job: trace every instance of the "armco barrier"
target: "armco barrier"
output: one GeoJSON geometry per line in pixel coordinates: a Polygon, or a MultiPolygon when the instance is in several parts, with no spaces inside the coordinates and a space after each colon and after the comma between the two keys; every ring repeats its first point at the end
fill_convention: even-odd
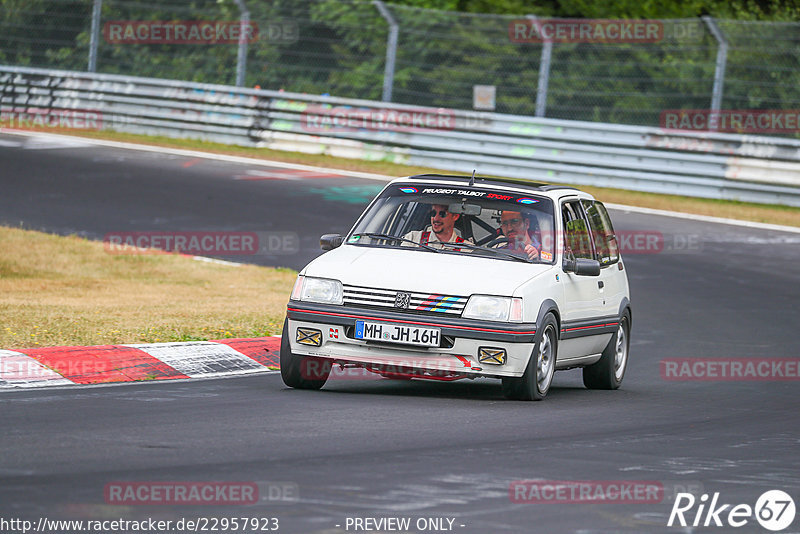
{"type": "Polygon", "coordinates": [[[97,129],[209,140],[217,142],[332,155],[367,160],[380,160],[456,171],[508,176],[526,179],[722,199],[800,206],[800,141],[777,137],[679,131],[645,127],[549,119],[462,110],[439,109],[313,95],[284,93],[178,81],[16,67],[0,66],[0,125],[21,128],[59,124],[58,116],[76,110],[97,115],[97,129]],[[377,121],[333,123],[333,117],[358,117],[380,117],[377,121]],[[401,117],[423,117],[410,124],[401,117]]]}

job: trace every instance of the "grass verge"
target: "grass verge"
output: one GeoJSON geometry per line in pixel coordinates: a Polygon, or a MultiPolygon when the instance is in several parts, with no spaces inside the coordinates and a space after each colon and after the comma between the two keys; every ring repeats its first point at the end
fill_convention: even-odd
{"type": "Polygon", "coordinates": [[[3,253],[0,258],[0,349],[15,349],[62,345],[84,345],[201,340],[241,337],[258,337],[280,333],[290,290],[296,276],[295,271],[247,265],[234,266],[200,262],[188,257],[170,254],[134,255],[114,255],[105,251],[103,244],[74,236],[66,237],[0,226],[0,241],[3,253]]]}
{"type": "MultiPolygon", "coordinates": [[[[337,157],[234,146],[191,139],[175,139],[166,137],[148,136],[115,132],[48,129],[47,132],[82,136],[92,138],[157,146],[197,150],[207,152],[326,167],[343,170],[366,172],[395,176],[403,176],[431,172],[439,173],[446,172],[438,169],[401,165],[385,161],[364,161],[337,157]]],[[[657,194],[587,186],[580,187],[604,202],[658,209],[694,214],[800,227],[800,208],[752,203],[657,194]]]]}

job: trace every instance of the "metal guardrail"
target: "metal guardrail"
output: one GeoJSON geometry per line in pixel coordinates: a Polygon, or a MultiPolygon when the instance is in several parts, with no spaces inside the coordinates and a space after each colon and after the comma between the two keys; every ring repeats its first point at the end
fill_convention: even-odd
{"type": "Polygon", "coordinates": [[[28,127],[69,122],[70,117],[92,115],[96,120],[91,127],[117,131],[209,140],[217,142],[400,163],[464,172],[477,169],[480,174],[711,198],[800,206],[800,141],[775,137],[672,131],[655,128],[550,119],[459,110],[427,108],[370,101],[259,90],[167,80],[16,67],[0,66],[0,110],[4,127],[28,127]],[[360,115],[381,117],[382,121],[368,121],[367,127],[334,127],[333,117],[356,117],[360,115]],[[435,124],[410,124],[404,120],[415,113],[435,124]]]}

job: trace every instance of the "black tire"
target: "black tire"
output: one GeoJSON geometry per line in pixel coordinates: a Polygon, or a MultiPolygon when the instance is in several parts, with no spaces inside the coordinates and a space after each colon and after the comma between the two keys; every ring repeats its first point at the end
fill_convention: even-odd
{"type": "Polygon", "coordinates": [[[280,355],[280,370],[284,384],[292,388],[318,390],[324,385],[330,373],[332,365],[328,359],[292,354],[289,339],[288,318],[284,323],[281,342],[280,355]]]}
{"type": "Polygon", "coordinates": [[[510,400],[543,400],[548,392],[552,383],[557,356],[558,340],[558,327],[554,316],[548,313],[545,317],[539,330],[541,334],[534,348],[525,371],[522,377],[507,377],[502,379],[502,385],[503,395],[510,400]]]}
{"type": "Polygon", "coordinates": [[[630,314],[627,309],[620,318],[619,327],[604,350],[600,359],[595,363],[583,369],[583,381],[585,386],[590,389],[614,390],[619,388],[623,380],[629,358],[630,330],[630,314]]]}

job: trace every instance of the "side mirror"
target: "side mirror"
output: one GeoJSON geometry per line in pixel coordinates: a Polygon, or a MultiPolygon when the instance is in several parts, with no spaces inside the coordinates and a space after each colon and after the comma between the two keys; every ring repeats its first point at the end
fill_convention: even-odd
{"type": "Polygon", "coordinates": [[[320,246],[322,250],[327,251],[331,250],[340,246],[343,242],[343,236],[339,234],[325,234],[320,237],[320,246]]]}
{"type": "Polygon", "coordinates": [[[573,272],[577,275],[582,276],[600,276],[600,262],[593,259],[578,258],[576,259],[565,259],[563,262],[562,267],[565,272],[573,272]]]}

